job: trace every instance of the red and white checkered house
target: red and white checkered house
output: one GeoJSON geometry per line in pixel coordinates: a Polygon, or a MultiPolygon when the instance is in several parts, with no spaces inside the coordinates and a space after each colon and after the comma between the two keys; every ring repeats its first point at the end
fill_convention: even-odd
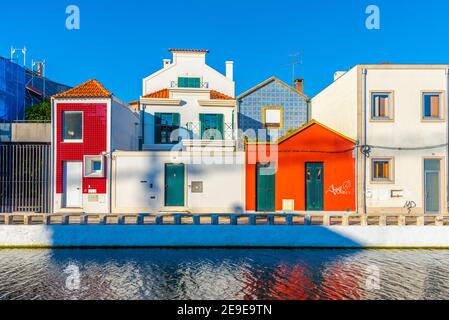
{"type": "Polygon", "coordinates": [[[92,213],[110,213],[111,181],[111,162],[112,152],[118,150],[129,151],[138,150],[139,115],[118,99],[97,80],[90,80],[70,90],[52,97],[52,120],[53,174],[52,182],[53,198],[53,212],[58,213],[69,212],[92,213]]]}

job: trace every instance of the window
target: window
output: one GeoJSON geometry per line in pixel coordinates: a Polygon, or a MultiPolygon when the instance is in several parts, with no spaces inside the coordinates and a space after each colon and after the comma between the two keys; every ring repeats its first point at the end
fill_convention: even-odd
{"type": "Polygon", "coordinates": [[[442,118],[441,105],[441,93],[424,93],[423,96],[423,118],[426,120],[435,120],[440,119],[442,118]]]}
{"type": "Polygon", "coordinates": [[[393,114],[392,93],[372,93],[372,114],[371,116],[372,120],[390,120],[393,118],[393,114]]]}
{"type": "Polygon", "coordinates": [[[180,117],[179,113],[155,113],[155,144],[173,144],[178,143],[180,138],[179,135],[180,121],[180,117]]]}
{"type": "Polygon", "coordinates": [[[98,156],[85,156],[84,159],[84,177],[99,178],[100,178],[104,177],[104,157],[100,155],[96,155],[98,156]]]}
{"type": "Polygon", "coordinates": [[[372,180],[375,181],[392,181],[392,159],[373,159],[372,162],[372,180]]]}
{"type": "Polygon", "coordinates": [[[282,126],[282,108],[280,107],[267,107],[263,108],[263,113],[262,118],[264,128],[276,129],[280,129],[282,126]]]}
{"type": "Polygon", "coordinates": [[[63,142],[82,142],[83,136],[83,116],[82,112],[78,111],[64,111],[63,114],[63,142]]]}
{"type": "Polygon", "coordinates": [[[224,118],[222,114],[200,114],[201,136],[202,139],[207,140],[224,140],[224,130],[223,132],[224,124],[224,118]]]}
{"type": "Polygon", "coordinates": [[[200,88],[201,86],[201,82],[200,78],[196,77],[179,77],[178,80],[178,87],[181,88],[200,88]]]}

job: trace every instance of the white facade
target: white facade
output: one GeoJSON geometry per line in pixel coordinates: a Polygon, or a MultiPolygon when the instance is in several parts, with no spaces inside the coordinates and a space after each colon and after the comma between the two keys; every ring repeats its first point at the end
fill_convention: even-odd
{"type": "Polygon", "coordinates": [[[202,146],[200,140],[204,137],[202,127],[206,122],[201,120],[201,114],[216,115],[221,115],[219,120],[222,124],[221,137],[214,140],[224,140],[228,141],[227,151],[233,151],[237,129],[237,114],[235,96],[235,85],[233,79],[233,62],[227,61],[225,65],[226,75],[221,74],[206,64],[206,50],[179,50],[171,49],[173,56],[172,60],[164,59],[163,68],[143,80],[143,93],[140,99],[143,145],[143,150],[169,150],[174,146],[160,139],[159,134],[155,132],[157,115],[162,113],[177,114],[178,133],[185,143],[184,147],[202,146]],[[190,79],[196,83],[186,85],[180,80],[190,79]]]}
{"type": "Polygon", "coordinates": [[[363,213],[409,213],[424,213],[438,210],[439,213],[447,213],[447,174],[448,136],[447,113],[448,65],[360,65],[353,68],[343,75],[340,74],[334,82],[312,99],[312,118],[332,127],[346,135],[357,140],[360,146],[370,146],[369,158],[359,152],[358,161],[358,212],[363,213]],[[427,96],[437,99],[435,106],[436,113],[430,117],[429,110],[427,96]],[[375,99],[385,99],[385,105],[380,103],[375,99]],[[384,178],[378,179],[381,174],[384,178]]]}
{"type": "Polygon", "coordinates": [[[205,153],[183,151],[178,153],[159,151],[151,152],[114,152],[113,157],[113,181],[112,212],[117,213],[151,213],[155,214],[167,212],[210,213],[234,213],[243,212],[245,205],[245,152],[232,152],[212,155],[205,153]],[[166,179],[165,170],[165,164],[184,164],[184,180],[182,189],[184,200],[184,205],[174,207],[166,205],[165,187],[168,183],[166,179]],[[194,183],[201,183],[201,189],[194,190],[194,183]]]}

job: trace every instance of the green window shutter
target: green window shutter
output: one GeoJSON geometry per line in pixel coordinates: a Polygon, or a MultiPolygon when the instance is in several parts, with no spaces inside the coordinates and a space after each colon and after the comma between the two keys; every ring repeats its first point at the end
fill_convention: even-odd
{"type": "Polygon", "coordinates": [[[181,88],[186,87],[187,85],[187,78],[183,77],[179,77],[178,80],[178,87],[181,88]]]}
{"type": "MultiPolygon", "coordinates": [[[[178,113],[173,113],[172,116],[172,129],[175,130],[179,129],[180,128],[180,114],[178,113]]],[[[176,137],[176,141],[179,141],[179,130],[178,131],[178,136],[176,137]]]]}
{"type": "Polygon", "coordinates": [[[219,131],[221,135],[221,139],[225,140],[224,133],[224,119],[223,114],[217,114],[217,127],[218,133],[219,131]]]}
{"type": "Polygon", "coordinates": [[[154,143],[161,143],[161,113],[155,113],[154,118],[154,143]]]}
{"type": "Polygon", "coordinates": [[[200,88],[200,78],[190,78],[190,87],[195,88],[200,88]]]}
{"type": "Polygon", "coordinates": [[[205,130],[205,114],[199,114],[200,124],[200,139],[203,139],[205,130]]]}

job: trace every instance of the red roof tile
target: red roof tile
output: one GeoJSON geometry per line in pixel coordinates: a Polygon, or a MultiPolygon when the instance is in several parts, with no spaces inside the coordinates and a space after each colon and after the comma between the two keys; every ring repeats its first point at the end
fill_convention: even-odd
{"type": "Polygon", "coordinates": [[[112,93],[105,89],[105,88],[98,80],[92,79],[76,87],[62,93],[52,96],[55,98],[108,98],[112,97],[112,93]]]}

